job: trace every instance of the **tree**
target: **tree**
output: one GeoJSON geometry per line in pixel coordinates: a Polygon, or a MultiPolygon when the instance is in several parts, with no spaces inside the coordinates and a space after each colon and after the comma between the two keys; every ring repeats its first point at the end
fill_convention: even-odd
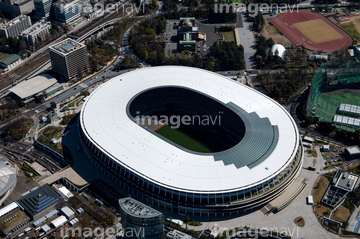
{"type": "Polygon", "coordinates": [[[77,72],[77,79],[80,80],[83,78],[83,72],[80,67],[79,69],[78,67],[77,72]]]}
{"type": "Polygon", "coordinates": [[[26,42],[22,40],[20,40],[19,43],[19,47],[21,51],[23,51],[29,48],[28,47],[28,46],[26,42]]]}
{"type": "Polygon", "coordinates": [[[50,101],[50,104],[51,108],[55,109],[57,105],[53,100],[51,103],[50,101]]]}

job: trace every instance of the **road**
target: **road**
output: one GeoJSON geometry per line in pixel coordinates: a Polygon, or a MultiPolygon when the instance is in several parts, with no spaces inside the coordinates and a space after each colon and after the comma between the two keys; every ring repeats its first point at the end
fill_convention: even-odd
{"type": "Polygon", "coordinates": [[[240,43],[244,48],[244,55],[246,63],[246,68],[249,69],[255,69],[257,68],[254,56],[256,51],[256,48],[254,36],[252,29],[251,23],[246,20],[246,18],[245,13],[238,13],[238,22],[242,21],[242,24],[238,24],[236,28],[240,37],[240,43]]]}

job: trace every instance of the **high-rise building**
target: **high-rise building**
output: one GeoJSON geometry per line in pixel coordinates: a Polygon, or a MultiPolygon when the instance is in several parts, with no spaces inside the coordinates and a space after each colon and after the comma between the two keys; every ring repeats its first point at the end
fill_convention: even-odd
{"type": "Polygon", "coordinates": [[[8,38],[11,37],[18,37],[21,33],[23,31],[31,26],[31,21],[29,16],[25,15],[21,15],[17,17],[8,22],[7,23],[0,26],[0,36],[8,38]]]}
{"type": "Polygon", "coordinates": [[[13,14],[17,16],[31,13],[34,8],[34,4],[33,0],[3,0],[1,1],[0,2],[0,9],[1,11],[9,14],[13,14]]]}
{"type": "Polygon", "coordinates": [[[58,43],[49,47],[50,57],[53,71],[59,74],[67,79],[70,79],[78,75],[79,71],[83,72],[89,69],[89,62],[86,47],[85,45],[77,42],[69,38],[68,38],[58,43]]]}
{"type": "Polygon", "coordinates": [[[134,199],[129,197],[119,200],[120,210],[122,214],[122,224],[124,229],[125,227],[124,234],[125,238],[138,238],[159,239],[163,239],[163,234],[162,213],[134,199]]]}
{"type": "Polygon", "coordinates": [[[59,0],[53,4],[54,8],[54,12],[56,21],[57,22],[61,24],[67,23],[73,23],[78,21],[81,20],[82,16],[83,0],[59,0]]]}
{"type": "Polygon", "coordinates": [[[51,22],[49,21],[42,20],[38,22],[37,22],[30,27],[21,32],[21,36],[20,34],[21,39],[25,40],[30,47],[34,46],[37,41],[43,41],[46,36],[51,28],[51,22]]]}
{"type": "Polygon", "coordinates": [[[50,0],[34,0],[35,16],[38,20],[39,19],[46,17],[49,17],[52,3],[54,1],[50,0]]]}

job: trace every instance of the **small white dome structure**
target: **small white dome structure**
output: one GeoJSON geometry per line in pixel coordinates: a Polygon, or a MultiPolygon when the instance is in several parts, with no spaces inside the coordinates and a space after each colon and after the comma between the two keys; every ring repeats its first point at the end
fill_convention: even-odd
{"type": "Polygon", "coordinates": [[[270,50],[273,55],[276,56],[280,57],[282,60],[284,56],[286,50],[284,46],[280,44],[274,44],[270,50]]]}

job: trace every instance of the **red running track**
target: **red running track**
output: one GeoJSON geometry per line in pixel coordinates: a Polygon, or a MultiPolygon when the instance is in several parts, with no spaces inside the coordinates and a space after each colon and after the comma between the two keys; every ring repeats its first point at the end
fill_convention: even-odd
{"type": "Polygon", "coordinates": [[[298,11],[282,13],[275,18],[270,18],[269,21],[277,28],[291,41],[296,45],[302,45],[306,48],[311,50],[325,52],[333,52],[338,51],[343,48],[352,45],[353,41],[351,37],[330,21],[326,18],[320,14],[302,10],[298,10],[298,11]],[[324,42],[315,44],[303,34],[292,25],[292,24],[306,21],[315,19],[321,19],[344,37],[345,38],[324,42]]]}

